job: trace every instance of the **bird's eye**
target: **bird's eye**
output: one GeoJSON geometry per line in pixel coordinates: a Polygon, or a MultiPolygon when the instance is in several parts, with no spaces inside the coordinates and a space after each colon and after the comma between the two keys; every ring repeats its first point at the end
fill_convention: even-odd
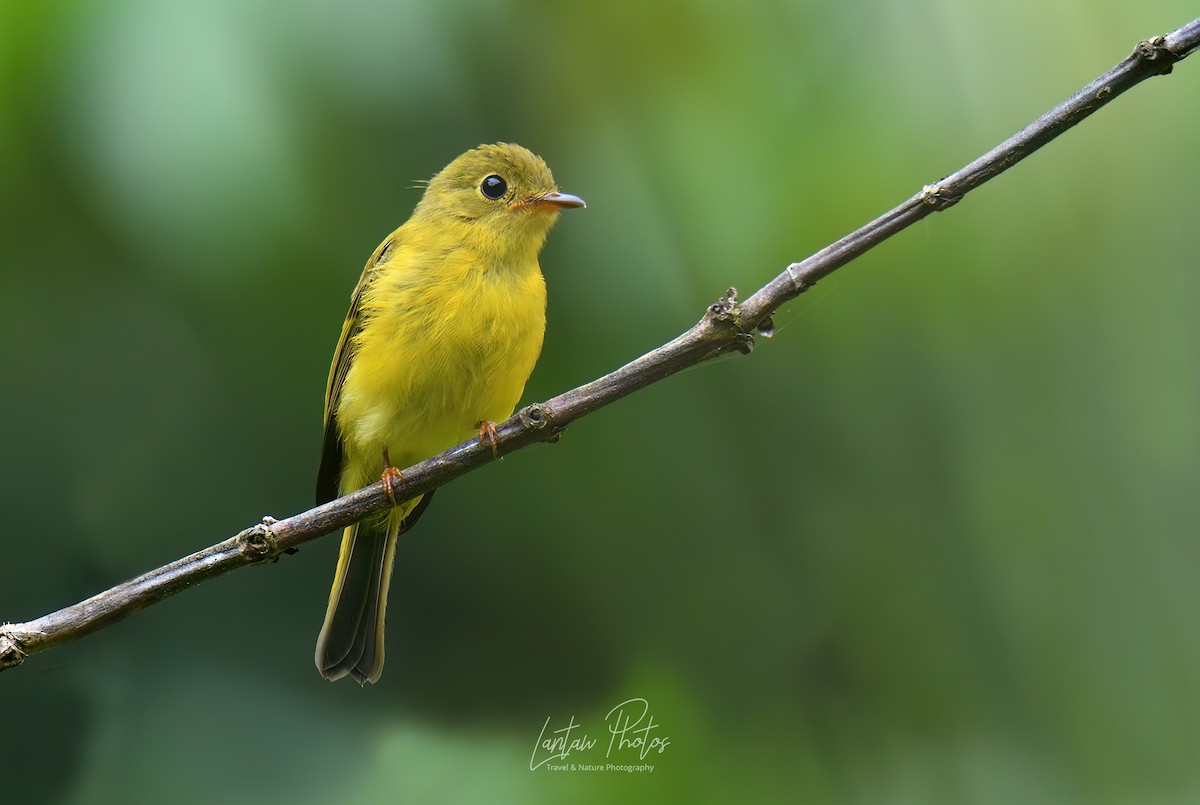
{"type": "Polygon", "coordinates": [[[484,196],[492,200],[497,200],[503,197],[507,191],[507,184],[504,179],[497,175],[490,175],[483,180],[480,186],[480,189],[484,196]]]}

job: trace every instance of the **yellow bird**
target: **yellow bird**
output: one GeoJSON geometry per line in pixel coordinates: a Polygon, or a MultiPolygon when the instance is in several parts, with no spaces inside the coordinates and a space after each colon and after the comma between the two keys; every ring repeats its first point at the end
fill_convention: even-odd
{"type": "MultiPolygon", "coordinates": [[[[511,416],[540,352],[544,335],[546,290],[537,257],[560,210],[585,206],[583,199],[559,191],[545,161],[519,145],[501,143],[481,146],[462,154],[430,180],[410,219],[386,238],[369,259],[355,290],[333,359],[325,397],[323,451],[316,485],[319,504],[383,479],[389,493],[401,467],[410,466],[478,433],[482,441],[495,440],[494,423],[511,416]]],[[[409,529],[431,501],[431,492],[345,529],[326,616],[316,645],[315,662],[321,674],[332,681],[349,674],[360,683],[378,681],[384,664],[384,614],[398,535],[409,529]]]]}

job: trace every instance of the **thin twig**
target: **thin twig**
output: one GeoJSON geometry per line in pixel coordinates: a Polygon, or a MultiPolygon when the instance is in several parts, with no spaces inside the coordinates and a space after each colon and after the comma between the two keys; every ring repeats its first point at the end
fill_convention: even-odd
{"type": "MultiPolygon", "coordinates": [[[[604,377],[524,409],[497,427],[496,453],[507,454],[534,443],[556,441],[563,429],[578,419],[649,384],[730,351],[751,352],[755,331],[770,335],[772,314],[782,305],[812,287],[821,278],[920,219],[958,203],[966,193],[1004,171],[1146,78],[1171,72],[1172,65],[1200,47],[1199,18],[1169,34],[1139,43],[1129,57],[1006,141],[957,172],[929,186],[893,210],[801,262],[794,264],[739,305],[734,288],[710,307],[699,323],[678,337],[604,377]]],[[[28,656],[88,634],[196,584],[239,567],[275,560],[281,553],[392,505],[380,482],[344,497],[278,522],[270,518],[232,538],[115,587],[82,602],[28,622],[0,625],[0,670],[21,664],[28,656]]],[[[495,459],[492,447],[473,439],[405,470],[395,496],[406,500],[433,489],[495,459]]]]}

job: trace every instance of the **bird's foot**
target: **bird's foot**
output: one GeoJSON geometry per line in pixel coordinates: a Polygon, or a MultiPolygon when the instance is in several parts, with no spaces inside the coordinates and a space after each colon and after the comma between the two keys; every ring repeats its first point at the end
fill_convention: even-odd
{"type": "Polygon", "coordinates": [[[479,439],[480,443],[490,446],[494,458],[499,459],[498,451],[497,447],[498,443],[498,437],[496,425],[493,421],[487,420],[483,420],[478,423],[479,431],[479,439]]]}
{"type": "Polygon", "coordinates": [[[395,495],[394,490],[395,485],[404,481],[401,471],[392,465],[386,447],[383,451],[384,467],[381,478],[385,492],[394,507],[398,505],[395,495]]]}

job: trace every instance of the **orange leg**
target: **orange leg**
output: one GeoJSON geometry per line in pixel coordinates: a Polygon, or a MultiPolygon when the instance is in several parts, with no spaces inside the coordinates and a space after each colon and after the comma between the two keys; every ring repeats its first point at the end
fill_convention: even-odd
{"type": "Polygon", "coordinates": [[[497,447],[498,443],[498,437],[495,422],[488,420],[484,420],[478,423],[479,431],[479,439],[481,444],[485,444],[490,446],[494,458],[499,459],[498,451],[497,447]]]}
{"type": "Polygon", "coordinates": [[[400,471],[392,465],[389,457],[386,446],[383,451],[384,468],[381,479],[385,491],[393,506],[398,505],[394,493],[394,485],[403,482],[404,479],[400,471]]]}

